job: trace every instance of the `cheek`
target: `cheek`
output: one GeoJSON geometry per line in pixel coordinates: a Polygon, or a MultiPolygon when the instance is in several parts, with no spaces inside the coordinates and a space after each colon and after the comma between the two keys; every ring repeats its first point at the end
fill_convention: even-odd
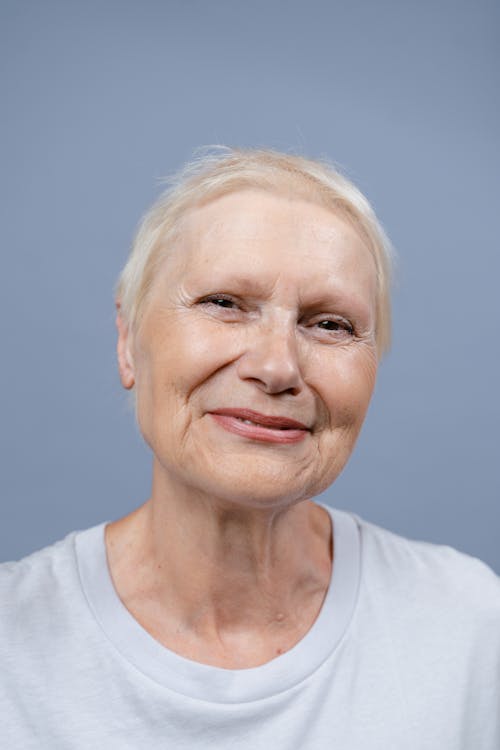
{"type": "Polygon", "coordinates": [[[360,428],[365,416],[374,388],[377,370],[377,362],[375,353],[370,350],[361,352],[352,352],[345,350],[337,359],[331,368],[325,368],[325,383],[323,391],[325,395],[325,401],[329,414],[331,427],[360,428]]]}
{"type": "Polygon", "coordinates": [[[194,331],[190,329],[181,333],[171,344],[172,357],[163,356],[158,369],[165,373],[165,378],[173,389],[186,401],[196,394],[197,389],[202,386],[221,370],[238,358],[241,347],[240,337],[230,330],[218,330],[211,326],[200,326],[194,331]]]}
{"type": "Polygon", "coordinates": [[[155,412],[172,406],[172,400],[176,401],[178,406],[186,402],[200,386],[219,370],[237,358],[240,347],[239,338],[226,328],[222,331],[204,321],[195,326],[182,325],[182,321],[177,321],[177,325],[166,326],[160,335],[153,335],[138,353],[137,384],[137,391],[154,403],[155,412]]]}

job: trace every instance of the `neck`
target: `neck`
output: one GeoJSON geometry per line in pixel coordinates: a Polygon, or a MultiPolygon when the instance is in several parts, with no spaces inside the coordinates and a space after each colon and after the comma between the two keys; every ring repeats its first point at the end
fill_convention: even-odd
{"type": "MultiPolygon", "coordinates": [[[[124,603],[147,628],[153,618],[163,631],[159,640],[192,657],[200,656],[200,643],[207,644],[212,655],[216,644],[221,654],[219,661],[225,664],[225,652],[234,653],[243,642],[267,642],[274,655],[294,645],[310,628],[320,609],[330,580],[332,559],[330,522],[326,510],[307,500],[284,507],[251,508],[195,493],[155,473],[152,496],[141,508],[107,529],[108,556],[115,584],[124,603]],[[174,634],[180,646],[167,637],[166,633],[174,634]]],[[[247,654],[246,659],[255,662],[268,657],[247,654]]]]}

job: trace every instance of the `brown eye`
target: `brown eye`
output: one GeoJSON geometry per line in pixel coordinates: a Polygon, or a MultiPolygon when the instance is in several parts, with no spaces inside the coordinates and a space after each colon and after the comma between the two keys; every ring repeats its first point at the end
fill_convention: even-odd
{"type": "Polygon", "coordinates": [[[220,307],[228,309],[232,309],[236,307],[235,302],[230,298],[217,295],[207,297],[201,300],[201,304],[211,304],[220,307]]]}
{"type": "Polygon", "coordinates": [[[322,321],[317,325],[320,327],[327,330],[338,330],[342,327],[338,321],[326,320],[327,321],[322,321]]]}
{"type": "Polygon", "coordinates": [[[352,335],[354,332],[352,325],[346,320],[326,319],[318,322],[317,325],[320,329],[327,331],[338,332],[344,332],[352,335]]]}

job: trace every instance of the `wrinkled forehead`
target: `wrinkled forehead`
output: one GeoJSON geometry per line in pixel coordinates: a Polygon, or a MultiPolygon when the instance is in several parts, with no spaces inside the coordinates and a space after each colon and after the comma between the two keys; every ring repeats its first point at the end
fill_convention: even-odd
{"type": "Polygon", "coordinates": [[[291,309],[323,306],[327,309],[341,307],[344,313],[356,311],[371,329],[375,326],[377,285],[375,265],[371,253],[358,233],[347,221],[322,208],[303,202],[278,199],[265,193],[243,192],[229,195],[198,208],[187,215],[173,244],[173,248],[158,267],[143,311],[160,311],[172,304],[176,306],[212,293],[234,294],[243,299],[272,300],[291,309]]]}
{"type": "Polygon", "coordinates": [[[355,262],[361,273],[363,265],[370,272],[375,270],[373,256],[364,235],[345,212],[331,210],[303,198],[289,197],[254,189],[247,189],[225,195],[192,209],[182,218],[177,226],[169,264],[207,267],[227,261],[228,254],[236,260],[237,256],[246,256],[252,265],[290,262],[297,260],[310,264],[309,270],[325,265],[344,264],[349,260],[355,262]]]}

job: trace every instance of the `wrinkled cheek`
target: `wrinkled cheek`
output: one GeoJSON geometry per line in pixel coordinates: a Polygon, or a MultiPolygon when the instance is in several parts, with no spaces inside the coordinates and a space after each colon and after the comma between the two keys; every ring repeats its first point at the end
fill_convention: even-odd
{"type": "Polygon", "coordinates": [[[239,355],[241,343],[235,335],[214,336],[202,331],[197,335],[190,335],[188,339],[178,343],[173,354],[175,361],[169,361],[169,358],[165,358],[160,366],[163,373],[164,384],[167,389],[171,390],[178,400],[187,403],[195,393],[222,370],[233,362],[239,355]],[[175,363],[184,363],[181,368],[175,363]]]}
{"type": "Polygon", "coordinates": [[[153,449],[154,440],[153,417],[154,411],[151,398],[151,392],[143,382],[136,389],[136,418],[139,429],[146,443],[153,449]]]}
{"type": "Polygon", "coordinates": [[[334,416],[333,422],[337,425],[352,429],[358,432],[365,418],[375,385],[377,369],[375,357],[367,357],[360,361],[349,363],[348,368],[339,368],[333,389],[334,395],[332,412],[334,416]]]}
{"type": "Polygon", "coordinates": [[[364,421],[369,404],[371,399],[372,389],[365,388],[361,389],[350,388],[343,390],[338,389],[335,401],[330,407],[331,428],[336,429],[340,429],[346,432],[354,431],[358,433],[364,421]]]}
{"type": "Polygon", "coordinates": [[[148,445],[154,450],[158,438],[159,426],[162,421],[162,415],[165,405],[165,389],[161,382],[157,368],[151,366],[150,361],[142,361],[141,367],[137,368],[136,383],[136,416],[138,425],[142,435],[148,445]]]}
{"type": "Polygon", "coordinates": [[[366,387],[357,391],[351,402],[347,404],[345,411],[345,417],[348,424],[350,424],[358,430],[360,429],[364,421],[371,399],[373,391],[373,387],[367,388],[366,387]]]}

